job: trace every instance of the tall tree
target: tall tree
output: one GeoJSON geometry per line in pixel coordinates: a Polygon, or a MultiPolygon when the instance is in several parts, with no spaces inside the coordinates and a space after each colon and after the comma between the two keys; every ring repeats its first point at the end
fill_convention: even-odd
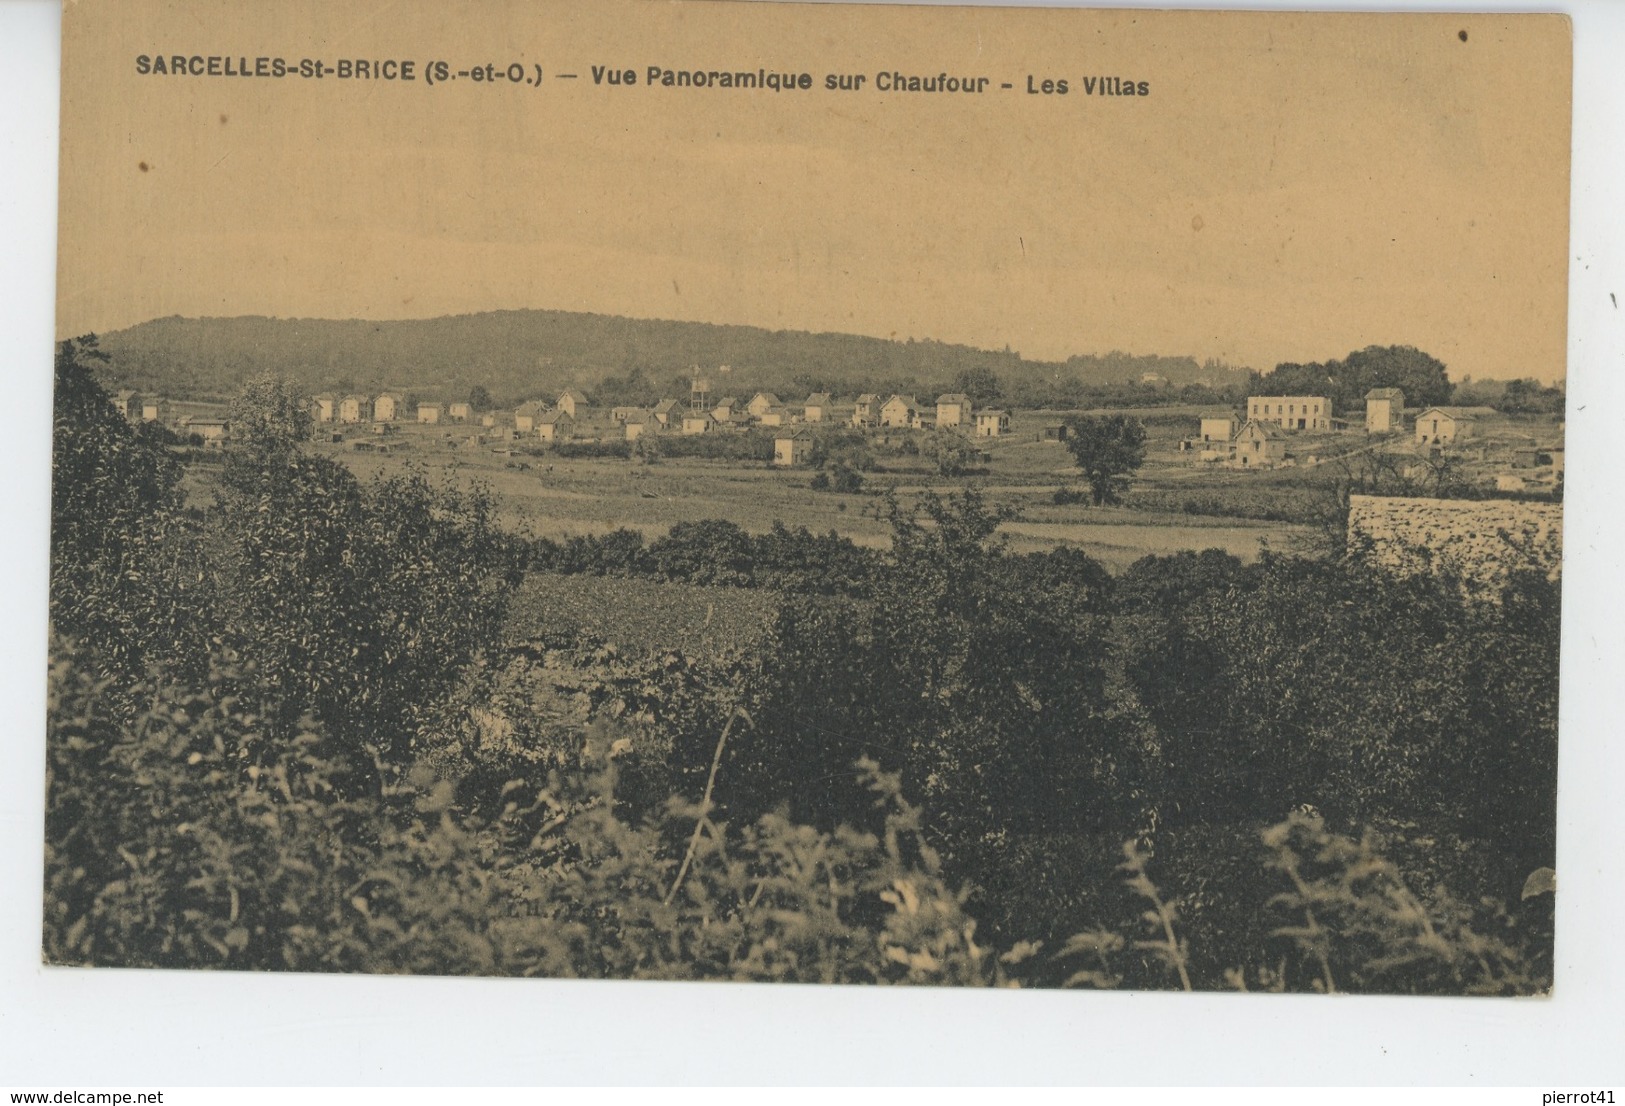
{"type": "Polygon", "coordinates": [[[1079,416],[1069,419],[1067,445],[1090,488],[1094,505],[1119,503],[1132,475],[1143,463],[1145,451],[1145,428],[1139,420],[1123,415],[1079,416]]]}
{"type": "Polygon", "coordinates": [[[1322,363],[1283,363],[1267,374],[1254,374],[1251,383],[1252,394],[1291,395],[1326,395],[1332,402],[1334,411],[1342,414],[1363,411],[1365,394],[1372,388],[1391,387],[1402,389],[1409,405],[1422,406],[1448,402],[1453,390],[1444,363],[1413,346],[1370,346],[1350,353],[1346,358],[1322,363]]]}
{"type": "Polygon", "coordinates": [[[977,405],[992,403],[1001,397],[1002,392],[997,375],[993,370],[985,366],[976,366],[961,370],[954,378],[953,389],[968,396],[977,405]]]}
{"type": "Polygon", "coordinates": [[[234,438],[257,448],[285,448],[310,436],[313,420],[310,397],[299,385],[271,373],[264,373],[247,383],[230,405],[228,415],[234,438]]]}
{"type": "Polygon", "coordinates": [[[51,525],[50,612],[56,631],[97,644],[100,671],[121,678],[140,678],[151,662],[185,652],[184,643],[206,633],[204,621],[188,612],[190,594],[201,586],[202,570],[180,537],[186,526],[178,488],[182,470],[151,435],[133,426],[115,409],[94,375],[92,365],[108,360],[93,335],[60,343],[55,366],[51,525]]]}

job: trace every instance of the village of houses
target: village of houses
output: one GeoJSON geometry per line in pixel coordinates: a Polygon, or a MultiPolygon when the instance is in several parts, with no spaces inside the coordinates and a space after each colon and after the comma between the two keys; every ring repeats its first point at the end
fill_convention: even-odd
{"type": "MultiPolygon", "coordinates": [[[[551,401],[533,399],[510,410],[475,410],[469,402],[422,402],[410,407],[400,393],[316,395],[311,404],[317,436],[359,450],[385,452],[404,447],[403,428],[437,435],[446,445],[509,454],[524,444],[627,441],[660,435],[688,436],[756,431],[773,437],[772,463],[783,468],[808,465],[816,432],[836,427],[878,432],[950,430],[978,439],[1008,439],[1012,434],[1012,411],[998,406],[977,407],[965,393],[946,393],[924,403],[912,395],[866,393],[841,401],[827,393],[813,393],[798,404],[787,404],[771,392],[758,392],[742,405],[736,396],[710,397],[706,380],[697,377],[687,399],[666,398],[651,408],[594,406],[583,390],[568,388],[551,401]]],[[[1190,412],[1188,432],[1170,442],[1153,436],[1150,447],[1172,446],[1171,462],[1192,467],[1257,471],[1316,464],[1369,447],[1363,438],[1422,457],[1448,450],[1500,492],[1551,490],[1561,483],[1564,464],[1561,423],[1515,425],[1492,408],[1444,406],[1407,408],[1402,390],[1376,387],[1365,396],[1364,419],[1337,415],[1326,396],[1251,396],[1243,409],[1190,412]]],[[[115,404],[130,420],[160,421],[209,448],[229,442],[231,428],[223,410],[198,404],[171,404],[127,390],[116,395],[115,404]]],[[[1064,442],[1068,425],[1054,412],[1028,412],[1022,437],[1043,442],[1064,442]]]]}

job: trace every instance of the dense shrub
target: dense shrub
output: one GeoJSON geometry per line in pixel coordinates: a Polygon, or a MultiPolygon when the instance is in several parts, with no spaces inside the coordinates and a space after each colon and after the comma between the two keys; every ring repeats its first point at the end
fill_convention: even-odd
{"type": "Polygon", "coordinates": [[[1506,880],[1551,860],[1555,814],[1557,585],[1523,577],[1501,597],[1469,598],[1456,581],[1430,574],[1400,579],[1360,561],[1322,562],[1270,557],[1246,568],[1215,554],[1142,561],[1119,584],[1126,602],[1148,615],[1123,634],[1126,671],[1160,738],[1162,815],[1173,822],[1271,822],[1298,804],[1310,803],[1339,825],[1355,825],[1379,816],[1462,830],[1495,845],[1507,859],[1506,880]]]}
{"type": "Polygon", "coordinates": [[[61,342],[55,364],[52,472],[50,607],[52,622],[59,630],[99,643],[94,665],[107,675],[141,674],[154,663],[189,665],[210,634],[208,620],[199,618],[209,570],[190,521],[180,513],[180,468],[159,442],[131,427],[93,377],[93,366],[103,358],[93,338],[61,342]]]}
{"type": "Polygon", "coordinates": [[[749,430],[737,433],[733,432],[689,435],[667,434],[659,436],[659,452],[662,457],[718,460],[740,462],[748,461],[769,462],[773,459],[774,441],[772,431],[749,430]]]}
{"type": "Polygon", "coordinates": [[[304,454],[237,450],[228,459],[219,506],[220,550],[216,601],[223,632],[241,656],[255,665],[257,680],[278,694],[265,706],[275,733],[286,733],[310,712],[341,740],[351,740],[392,763],[405,762],[405,747],[426,712],[454,684],[462,664],[497,639],[506,600],[519,579],[517,549],[492,523],[493,501],[484,491],[434,487],[419,473],[378,480],[364,488],[336,462],[304,454]]]}
{"type": "Polygon", "coordinates": [[[749,535],[735,523],[722,520],[679,522],[662,538],[651,544],[648,555],[652,571],[660,578],[704,585],[748,586],[753,582],[754,566],[753,542],[749,535]]]}
{"type": "Polygon", "coordinates": [[[458,812],[452,783],[415,772],[383,803],[334,793],[343,766],[322,755],[316,730],[269,742],[251,703],[230,692],[245,675],[221,666],[208,687],[191,692],[160,682],[147,686],[147,708],[129,719],[111,714],[100,684],[73,663],[73,646],[57,641],[53,653],[47,824],[45,956],[52,963],[172,967],[838,982],[987,984],[999,980],[999,965],[974,940],[975,925],[943,879],[916,812],[900,799],[897,780],[866,767],[862,780],[884,816],[879,836],[845,829],[824,833],[771,814],[731,835],[701,805],[673,804],[664,819],[697,829],[685,854],[671,850],[662,826],[635,826],[616,813],[616,770],[602,748],[540,790],[510,782],[499,817],[484,824],[458,812]]]}
{"type": "Polygon", "coordinates": [[[754,536],[726,520],[703,520],[676,524],[667,534],[646,545],[642,533],[621,528],[602,535],[575,536],[560,542],[542,538],[531,543],[526,563],[533,570],[569,575],[638,577],[690,584],[764,588],[801,593],[862,596],[869,592],[880,556],[835,533],[815,534],[803,527],[792,529],[776,522],[766,534],[754,536]]]}
{"type": "Polygon", "coordinates": [[[45,956],[54,963],[170,967],[218,967],[322,971],[485,972],[498,965],[490,937],[492,876],[468,835],[443,816],[446,791],[430,787],[393,813],[375,798],[346,798],[335,788],[352,773],[313,727],[273,740],[252,700],[236,689],[255,686],[251,670],[221,659],[195,691],[159,679],[144,685],[139,709],[127,715],[115,711],[104,687],[75,661],[76,649],[57,639],[53,643],[48,745],[45,956]]]}
{"type": "Polygon", "coordinates": [[[628,459],[633,455],[635,443],[621,440],[609,441],[559,441],[550,446],[551,452],[558,457],[570,459],[628,459]]]}

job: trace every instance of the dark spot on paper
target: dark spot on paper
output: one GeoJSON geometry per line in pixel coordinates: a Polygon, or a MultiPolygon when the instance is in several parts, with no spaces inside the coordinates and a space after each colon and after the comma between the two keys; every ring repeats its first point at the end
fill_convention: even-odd
{"type": "Polygon", "coordinates": [[[1199,232],[1204,228],[1205,222],[1199,214],[1194,216],[1191,222],[1192,229],[1199,232]]]}
{"type": "Polygon", "coordinates": [[[1468,33],[1466,29],[1461,29],[1458,34],[1460,41],[1464,42],[1468,41],[1468,33]]]}
{"type": "Polygon", "coordinates": [[[138,162],[138,169],[144,173],[149,171],[149,165],[144,161],[138,162]]]}
{"type": "Polygon", "coordinates": [[[223,125],[228,122],[228,116],[222,112],[219,117],[219,122],[223,125]]]}

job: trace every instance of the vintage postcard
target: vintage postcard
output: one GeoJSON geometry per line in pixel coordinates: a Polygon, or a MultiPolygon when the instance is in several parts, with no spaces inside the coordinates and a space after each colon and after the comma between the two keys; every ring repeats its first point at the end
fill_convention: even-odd
{"type": "Polygon", "coordinates": [[[687,2],[81,0],[64,8],[43,959],[53,965],[583,978],[1458,995],[1545,995],[1553,979],[1570,140],[1571,24],[1561,15],[1250,13],[687,2]]]}

